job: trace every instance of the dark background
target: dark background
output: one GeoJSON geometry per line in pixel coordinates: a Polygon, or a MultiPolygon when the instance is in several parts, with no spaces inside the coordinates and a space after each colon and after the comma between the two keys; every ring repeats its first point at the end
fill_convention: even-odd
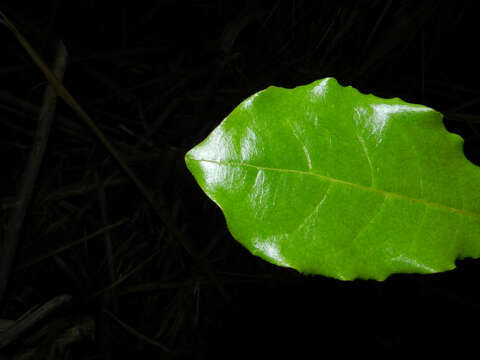
{"type": "MultiPolygon", "coordinates": [[[[478,63],[478,14],[472,2],[442,1],[145,1],[140,2],[58,1],[0,2],[0,7],[50,65],[59,39],[65,42],[69,55],[64,84],[159,201],[164,198],[172,223],[166,228],[147,201],[95,137],[68,106],[59,100],[49,142],[25,222],[7,293],[0,308],[0,319],[15,319],[36,304],[41,304],[60,294],[71,294],[73,299],[3,350],[11,359],[27,349],[34,349],[37,359],[45,358],[62,332],[87,321],[95,327],[55,356],[62,359],[105,359],[126,355],[138,358],[190,358],[194,359],[279,357],[336,359],[345,357],[398,358],[477,350],[480,301],[479,284],[480,262],[461,259],[453,271],[432,275],[395,275],[382,282],[359,280],[347,283],[319,276],[302,276],[294,270],[279,268],[251,255],[229,235],[221,212],[203,193],[185,167],[184,154],[206,136],[242,99],[270,85],[292,87],[330,76],[365,93],[424,104],[444,113],[447,128],[465,138],[465,156],[480,166],[478,63]],[[93,232],[123,219],[127,220],[112,230],[87,239],[93,232]],[[181,236],[181,241],[171,233],[174,228],[181,236]]],[[[4,228],[30,151],[46,80],[8,29],[0,24],[0,195],[2,224],[4,228]]]]}

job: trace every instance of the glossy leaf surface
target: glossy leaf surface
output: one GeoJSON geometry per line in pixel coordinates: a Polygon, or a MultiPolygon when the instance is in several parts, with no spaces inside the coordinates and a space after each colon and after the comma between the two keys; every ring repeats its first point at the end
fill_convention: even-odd
{"type": "Polygon", "coordinates": [[[270,87],[246,99],[201,143],[187,153],[186,164],[205,193],[223,210],[231,234],[251,252],[277,265],[291,267],[303,273],[323,275],[345,280],[360,278],[384,279],[393,273],[433,273],[453,269],[457,258],[480,257],[480,169],[464,158],[462,138],[445,130],[440,113],[425,106],[407,103],[397,98],[385,99],[363,94],[351,87],[343,87],[331,77],[292,89],[270,87]]]}

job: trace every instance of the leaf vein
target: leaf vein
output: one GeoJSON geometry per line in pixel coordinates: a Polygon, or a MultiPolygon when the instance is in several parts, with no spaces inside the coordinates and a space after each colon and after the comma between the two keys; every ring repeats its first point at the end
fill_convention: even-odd
{"type": "Polygon", "coordinates": [[[286,120],[286,123],[290,128],[294,136],[301,146],[305,156],[309,170],[313,169],[312,168],[311,160],[309,152],[307,148],[303,142],[300,138],[299,133],[298,135],[297,131],[290,122],[291,121],[286,120]]]}
{"type": "Polygon", "coordinates": [[[415,198],[405,195],[391,192],[372,187],[354,183],[347,181],[327,176],[305,171],[290,169],[275,168],[255,165],[239,162],[224,162],[215,160],[201,159],[196,159],[192,158],[196,161],[213,163],[218,165],[229,166],[248,167],[260,170],[271,171],[283,173],[291,173],[308,176],[312,176],[329,182],[336,183],[362,190],[383,195],[383,196],[397,198],[409,201],[423,204],[425,206],[429,206],[450,212],[455,213],[474,218],[480,219],[480,214],[475,213],[465,210],[452,207],[435,202],[429,201],[423,199],[415,198]]]}
{"type": "Polygon", "coordinates": [[[312,212],[306,216],[303,222],[298,226],[296,231],[300,230],[315,213],[317,213],[318,210],[321,205],[326,199],[329,192],[331,188],[331,184],[329,184],[327,189],[322,197],[317,204],[312,212]]]}
{"type": "Polygon", "coordinates": [[[411,138],[404,135],[403,136],[405,139],[406,137],[408,142],[409,141],[412,145],[412,147],[416,155],[418,171],[419,171],[419,177],[418,175],[420,191],[420,196],[424,196],[423,174],[422,168],[420,162],[420,157],[419,153],[415,144],[411,139],[411,138]]]}
{"type": "Polygon", "coordinates": [[[371,183],[371,187],[374,187],[374,179],[373,168],[371,160],[369,155],[365,144],[363,139],[360,136],[356,135],[357,140],[358,140],[361,145],[367,159],[369,165],[370,171],[371,183]]]}
{"type": "Polygon", "coordinates": [[[359,230],[352,240],[352,244],[354,243],[360,234],[372,224],[374,220],[381,212],[385,204],[387,197],[384,197],[382,202],[375,213],[372,215],[368,222],[363,225],[359,230]]]}

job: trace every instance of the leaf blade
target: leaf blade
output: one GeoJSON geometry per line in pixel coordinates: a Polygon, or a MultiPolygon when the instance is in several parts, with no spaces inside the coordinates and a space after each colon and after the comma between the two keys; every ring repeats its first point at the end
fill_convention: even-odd
{"type": "Polygon", "coordinates": [[[362,278],[384,279],[393,273],[404,272],[429,273],[453,269],[456,257],[479,256],[480,210],[477,202],[466,195],[478,199],[478,191],[463,179],[480,180],[480,170],[463,156],[463,139],[446,131],[441,120],[441,114],[425,106],[407,103],[397,98],[385,99],[363,94],[352,88],[340,86],[334,78],[327,78],[292,89],[270,87],[246,99],[201,143],[186,154],[187,166],[207,195],[221,207],[232,235],[254,254],[278,265],[292,267],[304,273],[321,274],[347,280],[362,278]],[[453,183],[458,185],[453,191],[446,191],[453,183]],[[466,234],[465,229],[473,230],[473,234],[466,234]]]}

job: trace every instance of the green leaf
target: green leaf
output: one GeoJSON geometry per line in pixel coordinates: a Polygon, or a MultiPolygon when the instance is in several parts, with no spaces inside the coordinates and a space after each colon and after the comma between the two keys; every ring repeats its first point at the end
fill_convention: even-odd
{"type": "Polygon", "coordinates": [[[463,139],[445,130],[440,112],[424,106],[407,103],[398,98],[385,99],[363,94],[351,87],[343,87],[332,77],[292,89],[270,87],[246,99],[202,142],[186,154],[186,164],[205,193],[223,210],[231,234],[251,252],[274,264],[293,268],[305,274],[320,274],[344,280],[359,278],[383,280],[393,273],[433,273],[453,269],[457,258],[480,257],[480,168],[469,162],[463,155],[463,139]]]}

